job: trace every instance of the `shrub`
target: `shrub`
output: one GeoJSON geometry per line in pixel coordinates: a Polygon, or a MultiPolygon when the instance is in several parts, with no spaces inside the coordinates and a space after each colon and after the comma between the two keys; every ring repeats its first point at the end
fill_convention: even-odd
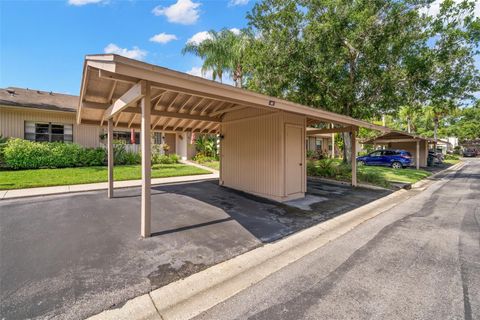
{"type": "Polygon", "coordinates": [[[136,152],[134,152],[126,151],[123,155],[122,162],[119,164],[131,165],[140,164],[141,162],[141,154],[136,152]]]}
{"type": "Polygon", "coordinates": [[[207,156],[203,153],[200,152],[195,155],[192,160],[193,160],[201,164],[202,163],[216,161],[218,161],[218,157],[215,157],[207,156]]]}
{"type": "Polygon", "coordinates": [[[4,150],[7,144],[8,138],[4,137],[0,134],[0,166],[3,166],[4,164],[4,150]]]}
{"type": "Polygon", "coordinates": [[[446,154],[444,159],[447,160],[458,160],[460,159],[459,155],[455,154],[446,154]]]}
{"type": "Polygon", "coordinates": [[[318,176],[317,172],[317,168],[315,164],[315,161],[310,160],[308,161],[307,162],[307,175],[310,176],[318,176]]]}
{"type": "Polygon", "coordinates": [[[335,177],[335,176],[337,172],[337,166],[333,159],[322,159],[317,162],[317,169],[316,171],[318,176],[327,177],[335,177]]]}
{"type": "Polygon", "coordinates": [[[99,148],[94,149],[88,148],[84,148],[77,144],[62,143],[58,142],[48,143],[33,142],[20,139],[10,139],[6,144],[4,151],[4,160],[7,167],[13,169],[59,168],[82,166],[99,166],[105,164],[106,154],[105,149],[99,148]]]}
{"type": "Polygon", "coordinates": [[[158,155],[155,159],[154,165],[155,164],[174,164],[179,163],[179,156],[175,154],[171,154],[169,155],[158,155]]]}

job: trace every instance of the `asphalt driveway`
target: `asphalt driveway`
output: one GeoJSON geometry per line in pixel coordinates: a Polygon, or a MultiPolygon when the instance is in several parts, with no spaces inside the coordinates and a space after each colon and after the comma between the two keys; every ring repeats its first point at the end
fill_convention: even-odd
{"type": "Polygon", "coordinates": [[[385,195],[390,192],[314,182],[309,183],[309,194],[306,201],[295,202],[288,205],[275,203],[218,186],[217,180],[157,186],[152,189],[152,238],[140,239],[139,188],[116,190],[116,199],[107,199],[105,191],[0,201],[0,319],[46,318],[81,319],[106,309],[118,306],[127,300],[247,251],[347,211],[385,195]]]}

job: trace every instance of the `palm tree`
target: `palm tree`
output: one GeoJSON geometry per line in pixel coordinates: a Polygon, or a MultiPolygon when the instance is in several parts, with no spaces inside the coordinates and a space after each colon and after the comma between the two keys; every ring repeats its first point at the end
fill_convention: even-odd
{"type": "Polygon", "coordinates": [[[244,73],[243,68],[243,62],[245,57],[245,53],[250,40],[249,34],[245,31],[237,32],[227,29],[223,29],[218,32],[212,30],[208,32],[209,38],[199,43],[194,43],[188,42],[182,50],[182,54],[191,53],[203,59],[202,72],[204,74],[208,71],[212,71],[212,76],[213,80],[219,79],[221,83],[224,72],[229,72],[237,88],[242,86],[244,73]]]}
{"type": "Polygon", "coordinates": [[[418,115],[418,107],[413,106],[409,105],[405,105],[407,106],[402,106],[399,111],[399,117],[402,121],[406,122],[407,127],[407,131],[408,133],[415,132],[415,120],[417,119],[418,115]]]}

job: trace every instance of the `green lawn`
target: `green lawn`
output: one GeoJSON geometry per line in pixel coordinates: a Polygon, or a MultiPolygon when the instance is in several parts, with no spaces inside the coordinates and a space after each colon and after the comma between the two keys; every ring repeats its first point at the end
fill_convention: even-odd
{"type": "Polygon", "coordinates": [[[207,161],[203,162],[196,162],[202,165],[213,169],[218,171],[219,169],[219,161],[207,161]]]}
{"type": "MultiPolygon", "coordinates": [[[[431,173],[425,170],[405,169],[394,169],[389,167],[371,166],[357,166],[357,178],[359,182],[371,184],[384,187],[390,187],[392,182],[414,183],[431,175],[431,173]]],[[[312,168],[310,163],[308,167],[309,175],[335,179],[343,181],[351,181],[351,168],[347,165],[343,165],[341,159],[329,160],[314,161],[315,168],[312,168]]]]}
{"type": "MultiPolygon", "coordinates": [[[[46,169],[7,171],[0,171],[0,190],[26,188],[65,185],[81,184],[101,182],[107,181],[107,167],[80,167],[78,168],[46,169]]],[[[152,166],[152,178],[170,177],[203,174],[209,174],[209,171],[192,166],[181,164],[161,164],[152,166]]],[[[137,165],[114,166],[114,178],[116,181],[141,179],[141,167],[137,165]]]]}
{"type": "Polygon", "coordinates": [[[406,168],[402,169],[394,169],[389,167],[371,166],[358,166],[358,173],[369,174],[376,174],[380,176],[387,181],[393,182],[397,182],[414,183],[431,175],[431,173],[427,171],[423,170],[419,170],[406,168]]]}

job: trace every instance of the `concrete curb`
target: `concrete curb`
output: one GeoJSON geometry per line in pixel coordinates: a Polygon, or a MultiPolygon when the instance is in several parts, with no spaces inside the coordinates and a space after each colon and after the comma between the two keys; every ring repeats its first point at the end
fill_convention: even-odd
{"type": "MultiPolygon", "coordinates": [[[[325,182],[333,184],[345,186],[346,185],[351,187],[351,183],[343,181],[335,180],[326,178],[311,176],[309,176],[308,179],[315,181],[325,182]]],[[[378,186],[367,184],[361,183],[357,183],[357,187],[360,187],[375,190],[386,190],[391,191],[392,189],[385,188],[378,186]]]]}
{"type": "MultiPolygon", "coordinates": [[[[159,316],[164,320],[171,319],[190,319],[209,309],[299,259],[350,231],[364,222],[379,215],[416,194],[422,190],[401,190],[337,217],[294,234],[286,238],[253,250],[221,263],[181,280],[169,284],[142,296],[145,301],[147,296],[152,300],[159,316]]],[[[124,311],[125,306],[119,309],[105,311],[90,318],[92,320],[123,319],[123,314],[129,312],[130,307],[124,311]]],[[[435,180],[428,183],[433,184],[435,180]]],[[[134,319],[145,319],[135,317],[134,319]]]]}
{"type": "MultiPolygon", "coordinates": [[[[4,190],[0,191],[0,200],[6,200],[31,197],[44,196],[85,192],[104,190],[108,189],[108,185],[105,181],[100,183],[86,184],[59,186],[32,188],[22,189],[4,190]]],[[[196,175],[183,176],[152,179],[152,186],[175,183],[206,181],[204,180],[218,179],[219,175],[213,172],[212,173],[196,175]]],[[[141,180],[127,180],[125,181],[118,181],[114,182],[114,189],[121,189],[141,186],[141,180]]]]}
{"type": "Polygon", "coordinates": [[[413,184],[412,183],[412,188],[415,189],[420,189],[428,187],[429,184],[434,182],[436,177],[449,171],[454,171],[460,169],[465,165],[465,161],[460,161],[460,162],[452,166],[433,174],[432,175],[413,184]]]}

